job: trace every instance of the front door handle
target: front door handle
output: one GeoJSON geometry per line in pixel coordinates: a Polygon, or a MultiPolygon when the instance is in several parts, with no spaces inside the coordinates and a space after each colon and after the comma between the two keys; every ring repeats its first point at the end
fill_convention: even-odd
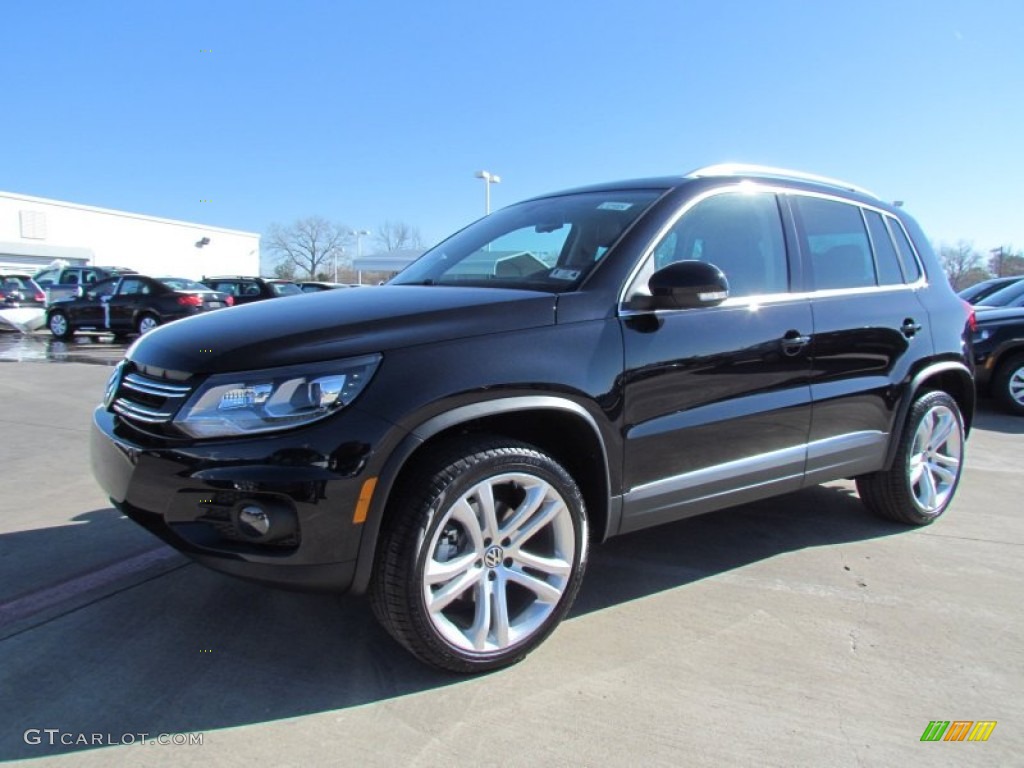
{"type": "Polygon", "coordinates": [[[783,353],[788,356],[794,356],[800,353],[806,345],[810,343],[812,337],[802,334],[795,329],[789,331],[782,337],[781,342],[783,353]]]}
{"type": "Polygon", "coordinates": [[[912,338],[916,333],[920,332],[922,328],[921,324],[917,323],[913,318],[906,318],[903,322],[900,331],[908,338],[912,338]]]}

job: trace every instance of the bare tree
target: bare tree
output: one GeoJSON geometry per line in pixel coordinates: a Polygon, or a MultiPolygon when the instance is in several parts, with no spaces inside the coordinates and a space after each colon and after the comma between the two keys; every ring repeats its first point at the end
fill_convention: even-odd
{"type": "Polygon", "coordinates": [[[270,226],[266,240],[266,247],[277,260],[276,272],[286,272],[290,266],[292,274],[315,279],[317,275],[334,274],[336,266],[348,265],[350,260],[345,253],[344,245],[348,238],[349,228],[329,221],[319,215],[297,220],[287,228],[275,224],[270,226]]]}
{"type": "Polygon", "coordinates": [[[389,252],[400,250],[422,248],[422,240],[419,230],[403,221],[395,221],[387,220],[377,227],[374,239],[382,251],[389,252]]]}
{"type": "Polygon", "coordinates": [[[954,289],[958,291],[970,284],[970,278],[976,276],[977,272],[981,270],[981,254],[975,251],[971,243],[961,240],[954,246],[942,246],[939,250],[940,260],[950,282],[954,289]]]}

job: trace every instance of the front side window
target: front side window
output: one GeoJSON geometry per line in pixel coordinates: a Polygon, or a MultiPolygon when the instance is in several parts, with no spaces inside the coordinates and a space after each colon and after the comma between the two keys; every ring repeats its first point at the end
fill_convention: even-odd
{"type": "Polygon", "coordinates": [[[112,295],[119,279],[117,278],[112,278],[95,283],[88,289],[85,295],[88,300],[96,300],[102,297],[112,295]]]}
{"type": "Polygon", "coordinates": [[[777,199],[772,192],[745,191],[716,194],[698,202],[681,217],[655,246],[630,289],[629,295],[648,295],[647,282],[654,271],[677,261],[692,260],[707,262],[719,268],[728,280],[730,298],[783,293],[789,291],[789,275],[784,236],[777,199]]]}
{"type": "Polygon", "coordinates": [[[581,193],[525,202],[501,210],[476,222],[429,251],[392,280],[391,285],[469,285],[491,287],[520,288],[560,292],[574,289],[606,254],[623,233],[661,194],[661,190],[626,190],[581,193]]]}
{"type": "Polygon", "coordinates": [[[873,256],[865,225],[859,206],[828,199],[799,195],[794,195],[792,199],[799,223],[801,242],[805,254],[809,257],[815,288],[819,290],[857,288],[877,285],[873,256]]]}

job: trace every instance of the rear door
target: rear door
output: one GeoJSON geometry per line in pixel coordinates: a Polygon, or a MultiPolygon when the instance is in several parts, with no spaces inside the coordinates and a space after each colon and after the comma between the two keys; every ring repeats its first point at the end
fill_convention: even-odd
{"type": "Polygon", "coordinates": [[[730,298],[718,307],[652,312],[620,312],[625,358],[624,397],[624,477],[626,486],[621,532],[632,530],[801,487],[811,415],[808,346],[813,324],[808,298],[792,293],[786,231],[776,195],[769,191],[740,191],[733,186],[686,206],[651,251],[627,292],[642,296],[650,273],[676,260],[693,259],[716,264],[730,282],[730,298]]]}
{"type": "Polygon", "coordinates": [[[894,217],[868,206],[819,195],[792,194],[788,196],[795,218],[798,240],[810,281],[814,327],[811,388],[813,418],[808,451],[808,485],[841,476],[851,476],[881,468],[895,414],[915,361],[932,353],[927,313],[916,293],[923,284],[917,262],[902,264],[890,228],[902,226],[894,217]]]}

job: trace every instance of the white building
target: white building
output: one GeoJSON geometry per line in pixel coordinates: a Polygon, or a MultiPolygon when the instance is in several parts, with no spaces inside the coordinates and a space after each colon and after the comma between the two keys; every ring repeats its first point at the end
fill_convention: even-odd
{"type": "Polygon", "coordinates": [[[224,274],[259,275],[260,234],[251,233],[0,191],[0,267],[14,267],[34,271],[61,259],[72,265],[121,266],[154,276],[174,276],[198,279],[205,275],[224,274]]]}

